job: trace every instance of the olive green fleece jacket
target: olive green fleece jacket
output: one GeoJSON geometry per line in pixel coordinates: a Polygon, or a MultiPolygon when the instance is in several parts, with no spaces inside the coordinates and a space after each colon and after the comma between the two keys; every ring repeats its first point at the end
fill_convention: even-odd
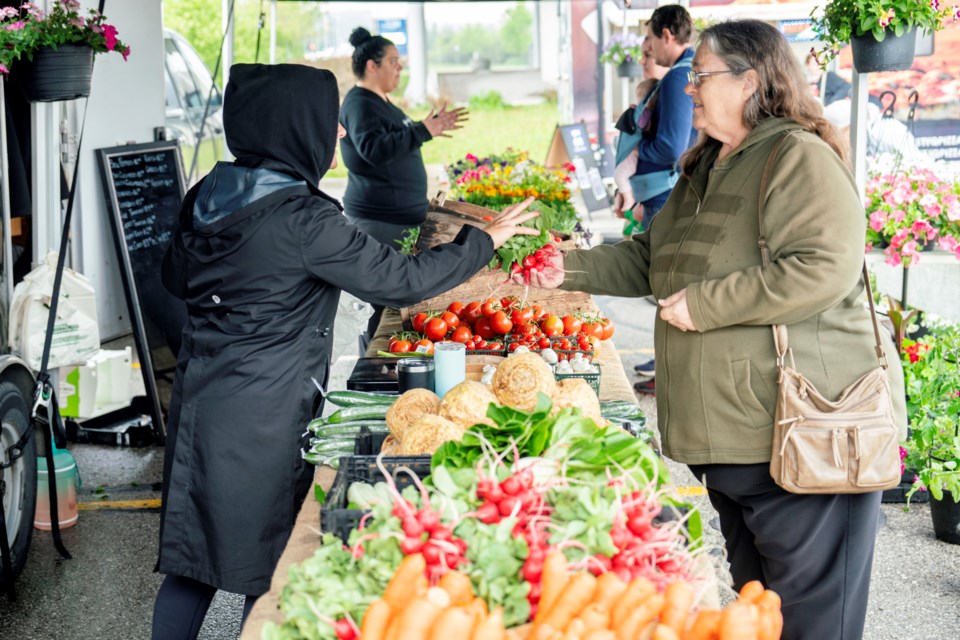
{"type": "MultiPolygon", "coordinates": [[[[777,378],[771,323],[785,323],[798,370],[831,400],[877,363],[873,330],[865,302],[861,275],[866,217],[851,174],[833,150],[817,136],[784,119],[771,118],[758,125],[737,148],[722,160],[716,160],[719,146],[707,153],[689,178],[682,177],[646,232],[621,243],[566,253],[564,289],[627,297],[652,295],[661,300],[685,288],[695,332],[683,332],[656,317],[655,336],[658,424],[665,455],[685,464],[750,464],[770,461],[777,378]],[[764,269],[758,243],[758,214],[761,176],[773,145],[784,135],[764,198],[764,222],[772,263],[764,269]]],[[[902,372],[891,339],[882,331],[888,358],[895,413],[905,429],[902,372]]]]}

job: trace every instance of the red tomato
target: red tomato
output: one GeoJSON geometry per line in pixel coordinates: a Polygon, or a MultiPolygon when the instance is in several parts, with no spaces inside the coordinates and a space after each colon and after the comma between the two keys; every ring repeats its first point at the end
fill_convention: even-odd
{"type": "Polygon", "coordinates": [[[564,336],[565,335],[572,336],[578,333],[582,326],[582,321],[574,316],[567,315],[562,318],[564,336]]]}
{"type": "Polygon", "coordinates": [[[497,311],[490,319],[491,328],[498,334],[506,334],[510,332],[513,327],[513,324],[504,311],[497,311]]]}
{"type": "Polygon", "coordinates": [[[508,351],[513,352],[520,346],[520,343],[513,342],[508,345],[508,351]]]}
{"type": "Polygon", "coordinates": [[[503,343],[499,341],[494,341],[487,344],[485,348],[489,350],[493,350],[495,351],[503,349],[503,343]]]}
{"type": "Polygon", "coordinates": [[[461,312],[462,312],[466,305],[464,303],[457,301],[450,303],[446,310],[459,316],[461,312]]]}
{"type": "Polygon", "coordinates": [[[562,321],[557,315],[549,314],[544,316],[540,323],[541,328],[545,336],[552,337],[562,335],[564,330],[564,326],[562,321]]]}
{"type": "Polygon", "coordinates": [[[599,322],[589,322],[582,324],[581,332],[587,336],[593,336],[602,339],[604,326],[599,322]]]}
{"type": "Polygon", "coordinates": [[[577,339],[577,343],[580,350],[587,351],[591,350],[591,345],[589,339],[586,335],[581,334],[577,339]]]}
{"type": "Polygon", "coordinates": [[[443,319],[434,317],[428,320],[423,328],[427,338],[434,341],[442,341],[446,335],[448,328],[447,324],[443,319]]]}
{"type": "Polygon", "coordinates": [[[614,325],[612,321],[608,319],[603,319],[602,322],[604,323],[603,330],[602,340],[606,340],[612,337],[614,333],[614,325]]]}
{"type": "Polygon", "coordinates": [[[532,307],[528,306],[525,306],[521,308],[514,308],[511,314],[511,320],[515,325],[520,325],[531,322],[534,317],[534,313],[532,307]]]}
{"type": "Polygon", "coordinates": [[[454,329],[451,338],[452,341],[472,345],[473,343],[472,339],[473,337],[472,333],[468,327],[462,326],[454,329]]]}
{"type": "Polygon", "coordinates": [[[471,325],[472,326],[481,315],[481,303],[478,301],[474,301],[467,304],[459,314],[461,321],[471,325]]]}
{"type": "Polygon", "coordinates": [[[483,302],[481,306],[481,313],[484,317],[489,319],[491,317],[500,309],[500,301],[495,298],[489,298],[483,302]]]}
{"type": "Polygon", "coordinates": [[[551,343],[548,337],[541,337],[538,342],[538,346],[542,349],[546,349],[551,347],[551,343]]]}
{"type": "Polygon", "coordinates": [[[460,324],[460,320],[458,316],[454,313],[449,311],[444,311],[439,317],[447,324],[448,330],[453,330],[457,328],[460,324]]]}
{"type": "Polygon", "coordinates": [[[570,351],[572,347],[570,340],[566,339],[562,339],[557,343],[556,348],[565,351],[570,351]]]}
{"type": "Polygon", "coordinates": [[[389,352],[396,353],[407,352],[411,351],[412,346],[410,342],[406,340],[396,340],[389,348],[389,352]]]}
{"type": "Polygon", "coordinates": [[[413,330],[419,333],[424,333],[424,326],[429,318],[429,316],[425,313],[421,312],[416,314],[412,320],[412,324],[413,330]]]}
{"type": "Polygon", "coordinates": [[[489,319],[484,317],[477,320],[474,329],[475,333],[485,340],[493,338],[496,334],[492,327],[489,319]]]}
{"type": "Polygon", "coordinates": [[[533,312],[534,320],[539,321],[545,314],[545,310],[540,306],[535,304],[531,306],[533,312]]]}
{"type": "Polygon", "coordinates": [[[432,341],[428,339],[421,339],[412,347],[411,351],[416,351],[420,353],[431,354],[434,352],[434,346],[432,341]]]}
{"type": "Polygon", "coordinates": [[[506,296],[500,299],[500,303],[503,309],[506,310],[512,309],[517,307],[520,303],[519,299],[515,296],[506,296]]]}
{"type": "Polygon", "coordinates": [[[479,344],[484,339],[478,334],[474,334],[472,339],[475,344],[479,344]]]}
{"type": "Polygon", "coordinates": [[[465,347],[467,351],[474,351],[476,348],[475,344],[471,341],[469,341],[465,343],[465,347]]]}
{"type": "MultiPolygon", "coordinates": [[[[488,344],[484,339],[480,338],[475,344],[475,348],[479,350],[484,350],[488,349],[488,344]]],[[[478,337],[480,336],[476,336],[474,337],[478,337]]]]}

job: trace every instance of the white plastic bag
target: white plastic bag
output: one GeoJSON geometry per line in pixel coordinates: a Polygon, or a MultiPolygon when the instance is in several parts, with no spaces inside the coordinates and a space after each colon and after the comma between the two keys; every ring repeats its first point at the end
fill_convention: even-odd
{"type": "MultiPolygon", "coordinates": [[[[48,368],[52,368],[83,363],[99,350],[100,344],[95,294],[93,288],[88,279],[76,271],[64,268],[48,368]]],[[[9,343],[13,352],[21,356],[34,371],[38,371],[41,363],[58,254],[51,251],[47,256],[45,262],[26,275],[23,281],[16,286],[10,310],[9,333],[9,343]]]]}

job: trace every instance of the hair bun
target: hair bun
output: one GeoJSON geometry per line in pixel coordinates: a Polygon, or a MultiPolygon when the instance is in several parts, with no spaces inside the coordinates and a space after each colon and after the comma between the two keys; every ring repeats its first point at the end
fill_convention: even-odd
{"type": "Polygon", "coordinates": [[[350,44],[355,48],[359,47],[364,43],[370,40],[372,37],[371,33],[364,27],[357,27],[352,32],[349,39],[350,44]]]}

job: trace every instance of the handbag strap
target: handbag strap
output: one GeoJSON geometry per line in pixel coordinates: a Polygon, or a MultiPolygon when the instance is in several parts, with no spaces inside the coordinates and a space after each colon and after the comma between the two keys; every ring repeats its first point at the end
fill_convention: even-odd
{"type": "MultiPolygon", "coordinates": [[[[769,155],[762,175],[759,193],[758,213],[759,231],[758,241],[764,268],[770,266],[770,253],[765,233],[764,220],[764,207],[767,188],[772,171],[781,146],[790,134],[789,132],[782,135],[775,144],[769,155]]],[[[886,356],[883,349],[870,280],[865,260],[862,266],[862,277],[865,287],[875,339],[875,350],[879,365],[885,370],[888,366],[886,356]]],[[[778,369],[783,367],[785,357],[789,350],[787,329],[785,324],[772,325],[774,341],[777,352],[777,361],[778,369]]]]}

